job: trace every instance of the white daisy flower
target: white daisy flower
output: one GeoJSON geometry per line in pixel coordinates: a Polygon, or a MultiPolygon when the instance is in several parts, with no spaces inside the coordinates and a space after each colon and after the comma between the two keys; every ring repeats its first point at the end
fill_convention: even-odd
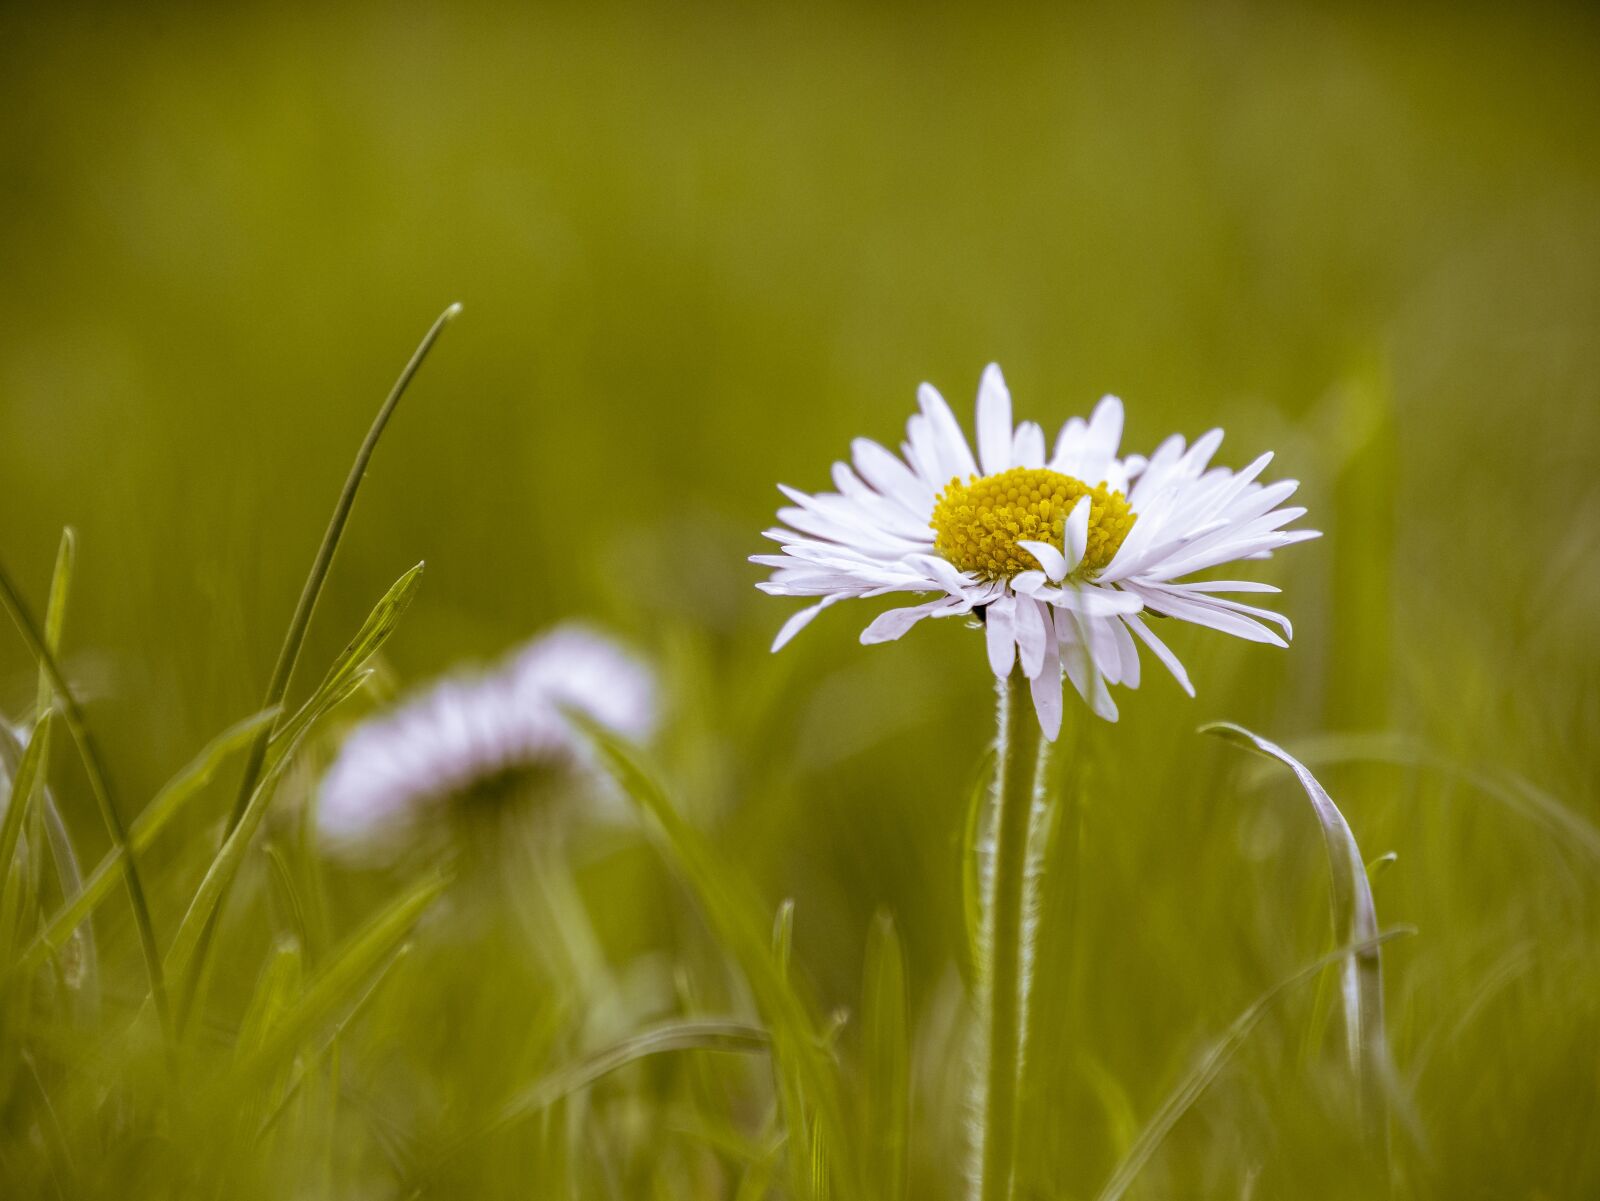
{"type": "Polygon", "coordinates": [[[1193,690],[1183,666],[1142,617],[1144,613],[1178,618],[1258,642],[1284,646],[1292,630],[1284,616],[1225,597],[1278,589],[1248,580],[1183,582],[1183,577],[1239,559],[1265,558],[1280,547],[1318,536],[1316,531],[1283,529],[1306,512],[1302,507],[1279,507],[1295,492],[1296,481],[1257,482],[1272,456],[1264,453],[1241,472],[1208,465],[1223,436],[1214,429],[1190,445],[1174,434],[1149,457],[1119,457],[1124,408],[1116,396],[1102,398],[1089,420],[1071,418],[1048,451],[1043,429],[1033,421],[1013,425],[1011,398],[996,364],[983,372],[976,403],[976,457],[947,402],[927,383],[919,389],[920,412],[910,418],[900,457],[867,438],[854,440],[851,464],[834,464],[835,492],[808,494],[779,485],[793,506],[779,510],[780,527],[765,532],[783,551],[751,558],[774,571],[759,587],[770,594],[821,598],[785,622],[772,647],[777,651],[824,609],[843,599],[904,592],[937,594],[925,603],[883,612],[860,635],[866,645],[899,638],[922,618],[979,614],[985,625],[990,666],[1001,680],[1020,662],[1044,732],[1053,741],[1060,729],[1062,671],[1101,717],[1115,721],[1118,711],[1107,685],[1139,686],[1138,642],[1144,643],[1192,697],[1193,690]]]}
{"type": "Polygon", "coordinates": [[[431,808],[513,773],[542,769],[568,772],[586,766],[586,746],[562,711],[576,708],[613,732],[635,741],[649,737],[657,717],[656,683],[650,669],[609,638],[579,625],[564,625],[546,633],[487,673],[446,679],[410,701],[355,728],[323,780],[317,814],[318,831],[330,849],[358,853],[395,841],[421,823],[431,808]]]}

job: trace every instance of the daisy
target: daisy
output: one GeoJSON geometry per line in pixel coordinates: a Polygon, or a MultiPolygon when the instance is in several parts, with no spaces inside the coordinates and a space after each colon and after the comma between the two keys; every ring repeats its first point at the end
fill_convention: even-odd
{"type": "Polygon", "coordinates": [[[363,723],[347,738],[321,786],[316,825],[326,844],[336,851],[363,852],[397,840],[450,800],[491,788],[515,775],[543,770],[569,775],[587,768],[585,743],[563,713],[574,708],[613,732],[635,741],[647,738],[656,721],[656,684],[649,669],[612,640],[583,626],[565,625],[544,634],[489,672],[446,679],[392,711],[363,723]]]}
{"type": "Polygon", "coordinates": [[[861,634],[865,645],[897,639],[923,618],[977,614],[984,624],[990,667],[1002,681],[1020,663],[1045,737],[1055,740],[1062,720],[1062,672],[1099,716],[1115,721],[1118,711],[1107,685],[1139,686],[1142,642],[1192,697],[1194,690],[1180,661],[1147,624],[1146,615],[1177,618],[1257,642],[1285,646],[1292,629],[1286,617],[1229,597],[1278,590],[1250,580],[1188,581],[1184,577],[1240,559],[1264,558],[1280,547],[1318,536],[1317,531],[1284,529],[1306,510],[1282,505],[1298,487],[1296,481],[1258,482],[1272,455],[1263,454],[1242,471],[1208,466],[1223,436],[1215,429],[1188,445],[1175,434],[1148,456],[1119,457],[1124,408],[1116,396],[1102,398],[1087,422],[1075,416],[1063,426],[1051,449],[1038,423],[1013,424],[1011,398],[997,365],[983,372],[976,404],[976,455],[944,398],[924,383],[899,456],[867,438],[852,443],[852,462],[833,465],[835,491],[810,494],[779,486],[792,505],[779,511],[781,526],[765,532],[783,551],[751,558],[774,571],[758,588],[775,595],[820,598],[785,622],[772,647],[777,651],[824,609],[843,599],[907,592],[933,595],[932,600],[882,613],[861,634]]]}

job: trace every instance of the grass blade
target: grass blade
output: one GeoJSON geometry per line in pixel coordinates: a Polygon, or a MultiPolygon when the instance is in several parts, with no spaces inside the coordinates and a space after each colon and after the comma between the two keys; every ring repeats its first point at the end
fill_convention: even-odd
{"type": "Polygon", "coordinates": [[[1273,985],[1241,1012],[1221,1037],[1203,1052],[1194,1065],[1151,1116],[1094,1201],[1119,1201],[1177,1122],[1219,1074],[1279,994],[1318,975],[1329,966],[1372,951],[1391,939],[1412,932],[1409,928],[1392,929],[1365,941],[1348,943],[1320,957],[1273,985]]]}
{"type": "MultiPolygon", "coordinates": [[[[286,695],[315,610],[362,481],[377,444],[401,398],[447,324],[460,312],[460,304],[452,304],[437,318],[409,360],[379,410],[353,462],[304,585],[272,675],[262,709],[280,707],[286,695]]],[[[263,767],[267,746],[267,735],[261,735],[253,745],[229,823],[228,833],[242,818],[263,767]]]]}
{"type": "Polygon", "coordinates": [[[808,1115],[815,1118],[820,1144],[841,1179],[854,1189],[855,1175],[838,1159],[847,1149],[836,1079],[816,1023],[773,955],[771,933],[761,917],[762,908],[744,880],[725,865],[702,835],[683,819],[660,786],[621,741],[580,712],[568,710],[568,717],[593,741],[603,765],[639,807],[661,843],[669,863],[699,901],[720,941],[739,964],[766,1021],[773,1045],[774,1065],[784,1106],[794,1188],[800,1196],[812,1192],[813,1139],[809,1131],[808,1115]]]}
{"type": "Polygon", "coordinates": [[[908,1175],[908,1137],[910,1098],[910,1064],[909,1013],[904,952],[891,915],[880,911],[869,930],[864,972],[863,1015],[864,1128],[871,1143],[867,1163],[874,1174],[875,1196],[880,1201],[905,1201],[908,1175]]]}
{"type": "Polygon", "coordinates": [[[168,974],[183,980],[179,1013],[179,1028],[186,1022],[202,967],[202,944],[215,921],[252,838],[265,815],[279,780],[294,758],[301,743],[320,717],[358,691],[368,677],[364,672],[347,678],[334,691],[323,695],[307,722],[302,725],[294,741],[278,754],[260,780],[243,816],[213,859],[181,923],[167,957],[168,974]]]}
{"type": "MultiPolygon", "coordinates": [[[[277,714],[272,709],[246,718],[221,733],[161,789],[131,825],[128,839],[135,854],[146,850],[189,801],[199,794],[226,758],[243,747],[264,726],[269,726],[277,714]]],[[[24,953],[21,962],[26,970],[35,970],[49,956],[58,952],[86,918],[100,905],[112,888],[125,851],[115,846],[101,859],[80,890],[46,925],[24,953]]]]}
{"type": "MultiPolygon", "coordinates": [[[[1322,785],[1306,767],[1277,745],[1233,723],[1213,723],[1200,728],[1246,749],[1273,759],[1290,768],[1306,795],[1321,827],[1330,866],[1334,938],[1353,944],[1367,944],[1377,936],[1378,926],[1370,884],[1362,855],[1346,820],[1322,785]]],[[[1374,1152],[1387,1159],[1387,1095],[1393,1079],[1384,1027],[1381,958],[1374,944],[1344,960],[1340,968],[1348,1056],[1361,1099],[1363,1117],[1374,1152]]]]}
{"type": "Polygon", "coordinates": [[[271,735],[271,746],[287,745],[318,713],[318,706],[325,697],[337,691],[362,669],[395,630],[415,595],[425,564],[418,563],[399,578],[373,609],[354,638],[338,656],[318,687],[302,706],[271,735]]]}
{"type": "Polygon", "coordinates": [[[128,831],[113,799],[108,778],[82,712],[39,629],[6,570],[0,564],[0,600],[50,684],[63,719],[83,763],[97,805],[114,847],[122,852],[121,867],[134,918],[157,1015],[166,1039],[171,1042],[172,1026],[162,962],[143,883],[129,845],[128,831]]]}
{"type": "MultiPolygon", "coordinates": [[[[300,595],[271,677],[262,709],[278,709],[285,700],[312,618],[363,479],[378,442],[398,404],[445,327],[461,311],[458,303],[450,305],[430,327],[383,402],[355,457],[300,595]]],[[[244,817],[265,768],[272,731],[261,731],[251,745],[224,836],[225,841],[244,817]]],[[[203,969],[215,926],[215,909],[203,927],[184,987],[184,1010],[203,969]]]]}
{"type": "Polygon", "coordinates": [[[439,898],[449,880],[443,871],[430,873],[404,892],[329,957],[329,961],[280,1021],[267,1032],[258,1048],[244,1057],[231,1079],[241,1089],[269,1075],[288,1062],[322,1031],[336,1012],[352,997],[398,946],[425,911],[439,898]]]}
{"type": "MultiPolygon", "coordinates": [[[[4,814],[0,821],[0,880],[9,877],[13,859],[20,837],[46,742],[45,738],[54,712],[46,709],[36,723],[26,745],[19,766],[13,775],[4,814]]],[[[33,849],[36,855],[39,848],[35,845],[33,849]]]]}
{"type": "Polygon", "coordinates": [[[729,1019],[692,1019],[664,1023],[632,1036],[538,1080],[505,1104],[489,1125],[473,1137],[480,1137],[516,1124],[627,1065],[647,1057],[670,1052],[697,1050],[747,1054],[768,1052],[771,1041],[766,1031],[757,1025],[729,1019]]]}

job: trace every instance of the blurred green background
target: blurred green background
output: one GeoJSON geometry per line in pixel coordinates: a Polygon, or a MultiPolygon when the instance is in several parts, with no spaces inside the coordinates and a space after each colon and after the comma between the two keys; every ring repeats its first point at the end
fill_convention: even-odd
{"type": "MultiPolygon", "coordinates": [[[[0,552],[40,607],[61,526],[77,528],[81,555],[65,654],[130,812],[216,730],[254,709],[342,476],[378,402],[431,318],[451,300],[464,304],[381,445],[311,636],[303,689],[400,572],[425,558],[424,587],[386,656],[398,684],[501,650],[566,615],[605,621],[659,661],[673,712],[656,754],[686,808],[753,878],[767,906],[796,899],[796,966],[824,1010],[857,1004],[866,925],[887,906],[907,942],[919,1065],[913,1196],[957,1196],[961,1115],[951,1093],[962,814],[993,720],[980,644],[953,621],[870,651],[854,643],[869,606],[835,608],[777,659],[765,647],[791,607],[752,588],[779,481],[814,490],[857,434],[895,444],[925,378],[967,419],[981,366],[1001,362],[1020,411],[1051,429],[1110,390],[1128,403],[1128,450],[1222,424],[1232,467],[1270,447],[1327,536],[1265,567],[1297,629],[1288,653],[1186,630],[1171,637],[1200,691],[1192,703],[1150,663],[1119,724],[1073,735],[1084,786],[1075,917],[1044,936],[1063,968],[1042,980],[1025,1182],[1038,1197],[1091,1196],[1126,1140],[1116,1115],[1147,1116],[1200,1046],[1268,985],[1327,948],[1324,853],[1303,799],[1193,730],[1225,717],[1308,753],[1345,810],[1368,857],[1399,853],[1377,887],[1380,918],[1420,929],[1387,953],[1394,1052],[1415,1093],[1418,1135],[1401,1138],[1412,1196],[1560,1198],[1600,1193],[1600,483],[1599,24],[1580,6],[764,6],[277,5],[0,6],[0,552]],[[1351,763],[1368,750],[1432,766],[1351,763]]],[[[1325,1017],[1308,990],[1285,1005],[1178,1129],[1146,1176],[1148,1196],[1339,1196],[1334,1057],[1303,1031],[1325,1017]]],[[[584,882],[616,962],[675,942],[647,854],[584,882]]],[[[511,1071],[463,1033],[399,1087],[503,1091],[511,1071]]],[[[153,855],[158,929],[171,931],[203,860],[168,845],[153,855]]],[[[10,633],[0,640],[0,711],[20,719],[34,695],[31,663],[10,633]]],[[[507,1024],[532,1001],[487,969],[461,978],[507,1024]]],[[[339,1195],[392,1195],[351,1131],[339,1195]]],[[[140,976],[122,901],[97,919],[132,993],[140,976]]],[[[65,754],[55,772],[89,853],[104,841],[65,754]]],[[[677,1165],[660,1168],[659,1196],[733,1196],[677,1165]]],[[[487,1159],[470,1188],[512,1194],[528,1178],[487,1159]]],[[[211,844],[227,787],[190,814],[194,841],[211,844]]],[[[242,893],[230,920],[267,929],[271,917],[242,893]]]]}

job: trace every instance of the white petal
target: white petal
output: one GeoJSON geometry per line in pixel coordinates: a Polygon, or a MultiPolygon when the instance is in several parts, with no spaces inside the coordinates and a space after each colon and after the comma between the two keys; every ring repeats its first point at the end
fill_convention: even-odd
{"type": "Polygon", "coordinates": [[[1090,418],[1085,447],[1089,454],[1108,460],[1115,456],[1121,441],[1124,423],[1124,411],[1122,402],[1115,395],[1106,395],[1097,404],[1090,418]]]}
{"type": "Polygon", "coordinates": [[[991,669],[997,677],[1003,679],[1010,674],[1015,655],[1013,598],[1003,597],[990,603],[985,610],[986,643],[991,669]]]}
{"type": "MultiPolygon", "coordinates": [[[[1032,595],[1046,589],[1049,582],[1045,572],[1035,570],[1022,572],[1010,579],[1008,583],[1014,592],[1024,595],[1032,595]]],[[[1017,543],[1021,546],[1027,546],[1027,543],[1017,543]]]]}
{"type": "Polygon", "coordinates": [[[979,462],[985,475],[994,475],[1011,468],[1012,428],[1012,408],[1010,395],[998,365],[991,363],[985,368],[980,383],[976,406],[976,421],[979,462]]]}
{"type": "Polygon", "coordinates": [[[888,610],[877,617],[861,632],[860,641],[863,645],[872,645],[899,639],[923,618],[933,615],[934,611],[947,603],[944,597],[924,604],[888,610]]]}
{"type": "Polygon", "coordinates": [[[948,404],[937,390],[925,383],[918,388],[919,404],[943,465],[944,477],[930,482],[942,487],[953,476],[964,477],[977,474],[977,467],[965,435],[948,404]]]}
{"type": "Polygon", "coordinates": [[[1127,627],[1145,643],[1175,678],[1179,685],[1191,698],[1195,696],[1195,690],[1182,664],[1161,639],[1151,632],[1141,618],[1132,615],[1121,618],[1127,627]]]}
{"type": "Polygon", "coordinates": [[[1018,597],[1013,607],[1016,642],[1024,675],[1031,679],[1037,677],[1044,664],[1046,643],[1053,640],[1053,626],[1048,615],[1039,602],[1027,597],[1018,597]]]}
{"type": "Polygon", "coordinates": [[[1063,632],[1063,617],[1066,625],[1066,637],[1061,638],[1061,654],[1066,674],[1082,697],[1086,700],[1097,715],[1108,721],[1116,721],[1118,714],[1117,706],[1111,697],[1104,678],[1092,652],[1092,636],[1083,619],[1074,614],[1057,613],[1058,634],[1063,632]]]}
{"type": "Polygon", "coordinates": [[[926,521],[932,510],[934,495],[930,487],[916,476],[902,461],[876,442],[863,438],[856,438],[852,444],[852,455],[855,466],[861,477],[880,493],[897,501],[912,515],[926,521]]]}
{"type": "Polygon", "coordinates": [[[1016,545],[1032,554],[1040,564],[1046,577],[1052,582],[1060,582],[1070,569],[1060,550],[1047,543],[1030,540],[1020,540],[1016,545]]]}
{"type": "Polygon", "coordinates": [[[813,605],[793,615],[786,621],[772,644],[771,651],[776,653],[817,616],[821,611],[842,598],[837,595],[830,595],[813,605]]]}
{"type": "Polygon", "coordinates": [[[1120,621],[1107,623],[1107,629],[1111,632],[1120,662],[1116,681],[1131,689],[1139,688],[1141,678],[1141,667],[1137,648],[1125,624],[1120,621]]]}
{"type": "Polygon", "coordinates": [[[1062,691],[1062,677],[1058,642],[1053,635],[1047,639],[1044,660],[1041,670],[1031,681],[1030,687],[1035,708],[1042,731],[1046,739],[1053,742],[1057,739],[1061,726],[1063,702],[1062,691]]]}
{"type": "Polygon", "coordinates": [[[1076,570],[1081,564],[1087,548],[1091,503],[1090,497],[1086,495],[1080,498],[1066,520],[1064,531],[1064,558],[1066,565],[1064,574],[1076,570]]]}
{"type": "Polygon", "coordinates": [[[1225,607],[1219,600],[1195,595],[1177,595],[1159,589],[1136,588],[1148,608],[1155,612],[1161,613],[1252,641],[1283,647],[1287,644],[1279,635],[1252,618],[1225,607]]]}
{"type": "Polygon", "coordinates": [[[1042,429],[1037,423],[1029,421],[1019,424],[1013,437],[1012,448],[1012,465],[1032,468],[1043,468],[1045,460],[1045,443],[1042,429]]]}
{"type": "Polygon", "coordinates": [[[1069,583],[1049,596],[1049,603],[1060,609],[1095,617],[1139,612],[1145,607],[1142,598],[1131,592],[1089,585],[1069,583]]]}

